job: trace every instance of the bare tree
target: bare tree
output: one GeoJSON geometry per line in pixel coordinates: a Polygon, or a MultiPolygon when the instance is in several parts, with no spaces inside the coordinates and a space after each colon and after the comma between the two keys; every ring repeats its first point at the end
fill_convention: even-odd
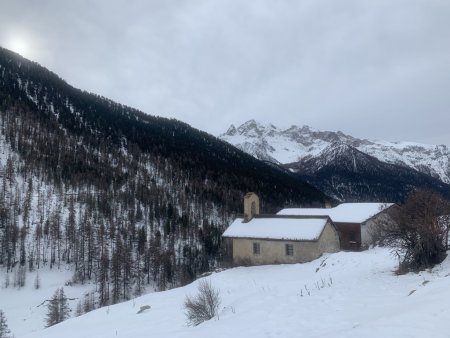
{"type": "Polygon", "coordinates": [[[210,281],[204,279],[199,282],[198,289],[198,294],[192,298],[187,296],[184,303],[184,308],[187,310],[186,315],[188,320],[188,324],[196,326],[207,320],[211,319],[217,315],[220,304],[221,303],[219,290],[217,290],[212,286],[210,281]]]}
{"type": "Polygon", "coordinates": [[[25,286],[26,278],[26,267],[21,265],[19,265],[16,271],[15,276],[14,285],[20,287],[18,288],[23,287],[25,286]]]}
{"type": "Polygon", "coordinates": [[[439,263],[446,257],[446,253],[448,240],[448,232],[450,228],[450,203],[437,193],[432,191],[425,190],[421,190],[412,193],[404,204],[392,210],[390,215],[393,222],[380,222],[377,226],[377,230],[381,243],[391,246],[400,259],[399,272],[416,271],[431,267],[439,263]]]}
{"type": "Polygon", "coordinates": [[[34,282],[34,287],[36,290],[40,288],[40,279],[39,274],[37,271],[36,276],[34,282]]]}

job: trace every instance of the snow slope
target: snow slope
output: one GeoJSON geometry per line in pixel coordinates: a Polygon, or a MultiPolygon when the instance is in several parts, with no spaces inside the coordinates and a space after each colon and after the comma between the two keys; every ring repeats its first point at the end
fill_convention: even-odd
{"type": "MultiPolygon", "coordinates": [[[[7,319],[8,326],[12,332],[17,337],[21,337],[25,334],[34,331],[40,331],[46,326],[47,302],[44,301],[51,299],[53,295],[58,288],[63,287],[65,295],[69,298],[68,303],[72,310],[73,316],[77,304],[80,299],[83,301],[84,294],[94,291],[95,287],[93,284],[75,285],[69,285],[73,274],[69,267],[65,267],[50,269],[46,267],[35,271],[26,275],[26,283],[24,287],[20,288],[13,286],[14,272],[7,274],[4,268],[0,268],[0,309],[4,311],[7,319]],[[35,289],[34,284],[38,275],[40,285],[39,289],[35,289]],[[10,285],[5,287],[5,280],[9,280],[10,285]]],[[[46,336],[39,333],[42,337],[46,336]]]]}
{"type": "Polygon", "coordinates": [[[23,336],[28,338],[45,337],[52,338],[91,337],[247,337],[450,337],[450,326],[448,322],[450,311],[448,304],[450,300],[450,258],[429,272],[398,276],[393,273],[397,262],[387,248],[376,248],[363,252],[343,252],[327,255],[315,261],[305,264],[246,267],[235,268],[207,277],[216,288],[220,289],[222,300],[219,317],[195,327],[187,327],[183,310],[183,302],[186,296],[195,294],[198,281],[187,286],[163,292],[149,294],[128,302],[96,310],[80,317],[71,319],[48,329],[23,336]],[[150,310],[137,314],[141,306],[150,305],[150,310]]]}
{"type": "Polygon", "coordinates": [[[281,129],[271,124],[265,125],[253,120],[249,120],[237,128],[232,125],[227,132],[218,137],[234,145],[257,158],[283,164],[293,163],[309,157],[317,157],[330,146],[335,143],[340,143],[349,145],[364,153],[374,157],[383,162],[406,166],[439,179],[446,183],[450,183],[450,149],[444,145],[432,145],[410,142],[371,141],[352,137],[341,132],[321,131],[306,126],[300,127],[294,125],[287,129],[281,129]]]}

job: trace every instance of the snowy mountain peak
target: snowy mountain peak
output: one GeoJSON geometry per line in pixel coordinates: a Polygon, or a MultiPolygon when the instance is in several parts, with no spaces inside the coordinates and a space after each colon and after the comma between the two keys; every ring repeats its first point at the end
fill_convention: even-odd
{"type": "Polygon", "coordinates": [[[236,128],[233,124],[231,125],[230,126],[225,134],[226,135],[231,136],[235,136],[237,132],[237,129],[236,128]]]}
{"type": "Polygon", "coordinates": [[[331,144],[324,149],[321,154],[329,153],[336,154],[346,154],[350,152],[354,152],[356,149],[348,144],[342,141],[336,141],[331,144]]]}
{"type": "MultiPolygon", "coordinates": [[[[236,129],[238,134],[240,135],[244,135],[248,137],[260,137],[265,134],[269,134],[277,131],[277,128],[271,124],[265,125],[256,121],[257,120],[251,119],[241,125],[236,129]]],[[[229,131],[235,126],[233,125],[232,124],[226,134],[227,136],[229,131]]]]}
{"type": "Polygon", "coordinates": [[[342,141],[336,141],[326,147],[316,156],[307,156],[305,157],[294,165],[292,167],[305,173],[307,172],[312,174],[317,171],[326,166],[333,165],[341,167],[345,167],[351,172],[357,172],[360,164],[367,163],[370,156],[363,153],[342,141]]]}
{"type": "Polygon", "coordinates": [[[294,125],[284,130],[271,124],[265,125],[254,120],[249,120],[237,128],[235,133],[230,127],[228,132],[218,137],[236,146],[257,158],[283,164],[292,164],[302,160],[324,155],[322,151],[336,152],[338,147],[340,152],[350,151],[348,147],[352,147],[363,153],[374,157],[382,162],[408,167],[438,179],[446,183],[450,183],[450,150],[444,145],[429,145],[411,142],[372,141],[365,139],[359,139],[339,131],[320,131],[305,125],[301,127],[294,125]]]}

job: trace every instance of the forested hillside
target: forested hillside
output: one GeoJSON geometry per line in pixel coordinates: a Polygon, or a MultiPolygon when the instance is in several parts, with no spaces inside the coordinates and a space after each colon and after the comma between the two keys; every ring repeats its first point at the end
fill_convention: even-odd
{"type": "Polygon", "coordinates": [[[220,235],[241,208],[243,194],[253,190],[262,196],[264,212],[273,212],[284,206],[297,205],[320,206],[330,199],[297,177],[261,162],[230,145],[179,121],[151,116],[101,97],[74,88],[46,69],[0,47],[0,266],[7,271],[5,284],[19,286],[27,281],[27,272],[41,268],[68,265],[73,271],[73,283],[96,282],[95,304],[100,306],[121,301],[142,293],[148,285],[160,290],[190,282],[197,275],[218,265],[222,257],[220,235]]]}

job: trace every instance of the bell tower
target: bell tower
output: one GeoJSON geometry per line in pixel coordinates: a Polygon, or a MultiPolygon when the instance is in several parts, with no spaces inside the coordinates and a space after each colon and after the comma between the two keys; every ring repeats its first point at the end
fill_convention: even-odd
{"type": "Polygon", "coordinates": [[[253,192],[250,192],[245,195],[244,200],[244,222],[248,222],[255,216],[260,214],[260,205],[259,198],[257,194],[253,192]]]}

